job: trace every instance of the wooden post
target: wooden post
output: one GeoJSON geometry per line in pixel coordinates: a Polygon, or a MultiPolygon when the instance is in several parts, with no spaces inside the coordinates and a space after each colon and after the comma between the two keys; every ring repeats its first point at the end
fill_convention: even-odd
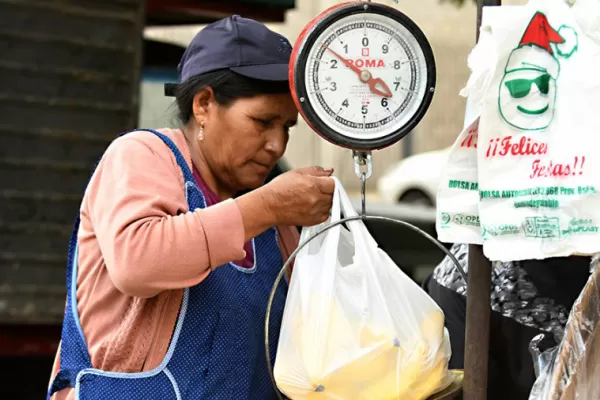
{"type": "Polygon", "coordinates": [[[487,389],[489,346],[490,317],[491,309],[490,299],[491,291],[491,263],[483,256],[482,246],[469,244],[467,298],[465,344],[464,367],[465,378],[463,386],[464,400],[487,400],[487,389]]]}
{"type": "MultiPolygon", "coordinates": [[[[488,363],[489,357],[489,340],[491,305],[491,262],[484,257],[482,246],[469,244],[466,322],[465,342],[463,400],[487,400],[488,363]]],[[[483,6],[497,6],[501,4],[501,0],[477,0],[477,18],[476,41],[479,37],[479,31],[481,24],[483,6]]]]}

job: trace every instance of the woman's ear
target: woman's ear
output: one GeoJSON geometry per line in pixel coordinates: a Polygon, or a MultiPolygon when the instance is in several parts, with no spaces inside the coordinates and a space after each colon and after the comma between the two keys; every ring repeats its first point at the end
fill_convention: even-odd
{"type": "Polygon", "coordinates": [[[209,87],[203,89],[197,93],[194,97],[193,102],[193,115],[199,118],[203,121],[207,118],[209,110],[210,105],[214,102],[214,91],[209,87]]]}

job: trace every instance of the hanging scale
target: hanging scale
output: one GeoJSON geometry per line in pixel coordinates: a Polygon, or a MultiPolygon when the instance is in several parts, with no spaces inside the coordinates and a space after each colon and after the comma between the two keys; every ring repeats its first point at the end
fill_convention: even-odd
{"type": "Polygon", "coordinates": [[[293,98],[302,116],[316,133],[331,143],[352,150],[356,173],[361,182],[361,194],[364,216],[366,181],[372,174],[371,152],[391,146],[411,132],[425,115],[434,94],[436,74],[434,58],[431,48],[424,34],[412,20],[396,9],[385,5],[366,1],[358,1],[336,5],[324,11],[307,24],[295,44],[290,63],[290,84],[293,98]]]}

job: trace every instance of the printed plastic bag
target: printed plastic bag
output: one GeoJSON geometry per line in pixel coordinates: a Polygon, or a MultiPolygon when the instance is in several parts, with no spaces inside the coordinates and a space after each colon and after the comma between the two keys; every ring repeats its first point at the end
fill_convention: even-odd
{"type": "Polygon", "coordinates": [[[600,357],[600,270],[597,266],[599,260],[596,256],[592,264],[594,270],[582,292],[572,308],[566,327],[564,336],[559,346],[550,349],[541,354],[534,354],[534,360],[538,360],[540,373],[532,389],[529,400],[553,400],[600,399],[600,365],[598,361],[600,357]]]}
{"type": "Polygon", "coordinates": [[[460,95],[467,98],[463,130],[459,135],[449,153],[448,160],[443,172],[437,196],[437,210],[436,227],[439,241],[453,243],[482,244],[483,240],[481,233],[479,213],[479,201],[477,153],[479,122],[484,93],[488,86],[494,65],[493,59],[488,52],[494,47],[490,45],[492,39],[489,31],[482,30],[478,43],[471,52],[468,58],[468,65],[471,71],[470,77],[466,87],[461,90],[460,95]]]}
{"type": "MultiPolygon", "coordinates": [[[[482,29],[491,35],[488,54],[490,59],[495,60],[484,96],[479,126],[478,154],[479,188],[480,195],[479,212],[485,255],[492,260],[507,261],[565,256],[576,254],[592,254],[600,249],[600,166],[596,151],[600,146],[600,138],[598,134],[597,109],[600,102],[600,75],[596,73],[600,60],[600,44],[592,39],[598,37],[599,24],[589,19],[580,24],[565,0],[531,0],[526,6],[484,7],[482,29]]],[[[598,2],[583,1],[596,10],[578,11],[581,15],[597,13],[598,2]]]]}
{"type": "Polygon", "coordinates": [[[454,243],[482,244],[481,232],[479,218],[479,200],[477,158],[477,147],[479,116],[477,115],[473,121],[465,122],[465,126],[449,153],[446,167],[443,172],[437,196],[437,207],[436,228],[439,240],[443,242],[454,243]]]}
{"type": "MultiPolygon", "coordinates": [[[[347,228],[337,225],[313,240],[299,252],[295,263],[285,308],[274,370],[277,387],[292,400],[334,399],[339,400],[413,400],[424,399],[452,383],[452,377],[447,368],[451,351],[442,311],[426,293],[397,267],[387,254],[379,248],[361,220],[346,223],[347,228]]],[[[357,215],[344,189],[337,180],[331,219],[327,223],[302,230],[301,243],[327,225],[339,221],[342,214],[348,217],[357,215]]]]}

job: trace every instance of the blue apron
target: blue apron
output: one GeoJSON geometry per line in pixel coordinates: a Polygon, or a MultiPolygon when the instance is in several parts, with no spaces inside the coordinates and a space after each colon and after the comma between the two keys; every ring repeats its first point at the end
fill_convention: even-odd
{"type": "MultiPolygon", "coordinates": [[[[201,400],[268,400],[277,399],[266,364],[264,342],[264,321],[268,297],[275,279],[283,262],[275,227],[254,238],[255,266],[250,269],[228,263],[216,269],[201,283],[185,290],[175,329],[165,358],[159,366],[151,371],[135,373],[106,372],[93,368],[79,319],[76,301],[77,255],[77,235],[80,219],[78,215],[70,238],[67,271],[67,301],[62,330],[62,342],[60,356],[60,370],[49,389],[48,398],[54,393],[67,387],[75,387],[76,399],[85,400],[201,400]]],[[[198,188],[183,156],[171,140],[157,131],[142,129],[159,136],[172,151],[183,173],[189,211],[206,207],[205,199],[198,188]]],[[[270,330],[270,354],[275,355],[288,285],[283,282],[284,287],[278,290],[273,303],[270,330]]]]}

